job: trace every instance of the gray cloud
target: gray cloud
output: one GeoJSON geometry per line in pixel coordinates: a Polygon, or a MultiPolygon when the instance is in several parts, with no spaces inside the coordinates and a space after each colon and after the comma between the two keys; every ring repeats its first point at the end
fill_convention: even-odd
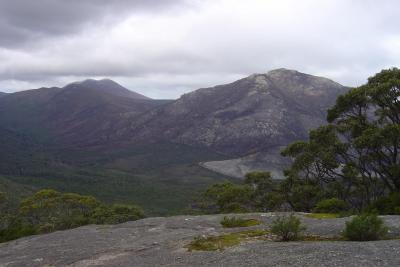
{"type": "Polygon", "coordinates": [[[74,33],[81,30],[85,27],[90,26],[95,27],[95,25],[108,17],[112,19],[121,19],[129,14],[151,10],[151,12],[159,12],[166,8],[183,2],[184,1],[162,0],[70,0],[66,1],[62,0],[36,0],[32,1],[28,0],[0,0],[0,37],[0,46],[13,47],[22,45],[29,41],[34,41],[46,37],[51,37],[74,33]]]}
{"type": "Polygon", "coordinates": [[[236,1],[232,0],[181,1],[151,0],[143,1],[81,0],[62,1],[52,0],[19,0],[0,2],[0,91],[11,91],[53,85],[59,85],[79,79],[109,77],[136,91],[158,98],[177,97],[182,93],[198,88],[232,81],[243,76],[267,71],[274,68],[286,67],[309,73],[328,77],[346,85],[354,86],[365,82],[367,77],[384,68],[400,65],[400,5],[397,0],[370,1],[329,0],[325,1],[313,0],[298,1],[294,0],[267,1],[263,0],[236,1]]]}

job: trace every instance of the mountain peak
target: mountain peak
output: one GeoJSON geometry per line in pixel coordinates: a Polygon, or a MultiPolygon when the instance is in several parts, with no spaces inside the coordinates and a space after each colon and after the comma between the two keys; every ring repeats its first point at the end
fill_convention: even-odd
{"type": "Polygon", "coordinates": [[[279,69],[274,69],[267,72],[267,74],[280,73],[295,74],[301,73],[299,71],[291,69],[283,68],[277,68],[279,69]]]}
{"type": "Polygon", "coordinates": [[[279,69],[274,69],[269,71],[265,73],[255,73],[251,75],[244,79],[246,79],[253,80],[256,84],[261,85],[266,85],[268,79],[276,80],[289,79],[303,77],[317,77],[308,74],[299,72],[300,71],[290,69],[282,68],[277,68],[279,69]]]}
{"type": "Polygon", "coordinates": [[[87,89],[99,91],[119,96],[135,99],[147,100],[151,98],[145,96],[130,90],[126,88],[114,81],[110,79],[102,79],[98,80],[94,79],[86,79],[86,80],[74,82],[69,84],[64,87],[64,89],[87,89]]]}

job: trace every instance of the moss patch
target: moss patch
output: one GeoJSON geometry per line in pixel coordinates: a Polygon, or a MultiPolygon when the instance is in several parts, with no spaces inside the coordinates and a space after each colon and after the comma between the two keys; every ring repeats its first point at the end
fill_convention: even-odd
{"type": "Polygon", "coordinates": [[[341,217],[338,215],[340,214],[330,213],[312,213],[304,215],[304,216],[308,218],[321,219],[332,219],[341,217]]]}
{"type": "Polygon", "coordinates": [[[231,247],[239,244],[243,241],[260,239],[270,233],[266,230],[259,229],[255,230],[244,231],[235,233],[224,234],[217,236],[212,236],[204,237],[200,236],[195,238],[190,244],[186,246],[189,251],[197,250],[200,251],[209,251],[222,250],[228,247],[231,247]]]}
{"type": "Polygon", "coordinates": [[[344,241],[345,239],[343,237],[337,236],[330,237],[314,235],[306,235],[299,237],[299,241],[308,241],[312,242],[317,241],[344,241]]]}
{"type": "Polygon", "coordinates": [[[261,224],[261,221],[254,219],[245,219],[234,217],[224,217],[222,221],[220,222],[222,226],[226,228],[243,227],[247,227],[259,225],[261,224]]]}

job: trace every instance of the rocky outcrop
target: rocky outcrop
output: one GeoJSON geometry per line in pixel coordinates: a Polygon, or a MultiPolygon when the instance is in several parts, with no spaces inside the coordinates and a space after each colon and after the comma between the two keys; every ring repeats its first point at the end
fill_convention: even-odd
{"type": "MultiPolygon", "coordinates": [[[[221,251],[198,252],[189,252],[185,247],[195,237],[201,235],[217,235],[223,233],[236,232],[248,229],[267,228],[271,222],[278,214],[274,213],[243,214],[235,216],[260,219],[264,224],[248,228],[221,228],[220,222],[224,215],[190,216],[179,216],[164,218],[150,218],[118,225],[100,226],[92,225],[65,231],[59,231],[54,233],[24,238],[0,245],[0,266],[80,266],[230,266],[381,266],[400,266],[400,240],[393,240],[366,242],[335,241],[279,242],[259,240],[251,240],[221,251]]],[[[307,233],[327,237],[338,235],[349,218],[327,219],[313,219],[305,217],[301,214],[297,214],[307,227],[307,233]]],[[[400,236],[400,216],[384,216],[384,220],[391,230],[391,236],[400,236]]]]}

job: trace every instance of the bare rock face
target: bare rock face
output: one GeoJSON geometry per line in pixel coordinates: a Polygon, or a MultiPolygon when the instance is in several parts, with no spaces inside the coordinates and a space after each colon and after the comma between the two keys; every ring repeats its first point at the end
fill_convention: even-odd
{"type": "MultiPolygon", "coordinates": [[[[244,228],[222,228],[220,222],[225,215],[187,216],[177,216],[165,218],[152,218],[116,225],[106,225],[100,226],[92,225],[64,231],[24,238],[6,243],[0,244],[0,266],[14,267],[25,266],[72,266],[76,267],[97,266],[231,266],[359,266],[367,267],[371,266],[400,266],[400,240],[390,240],[366,242],[333,241],[279,242],[260,240],[249,240],[221,251],[199,251],[189,252],[185,246],[191,242],[196,236],[209,236],[255,229],[268,229],[275,217],[283,214],[271,213],[256,213],[252,214],[234,215],[244,218],[253,218],[262,221],[261,225],[244,228]]],[[[300,212],[297,215],[307,227],[306,233],[323,237],[338,236],[349,218],[325,219],[316,219],[306,218],[300,212]]],[[[389,228],[393,237],[400,235],[400,216],[382,216],[389,228]]]]}
{"type": "Polygon", "coordinates": [[[246,156],[232,159],[216,161],[201,162],[200,165],[205,168],[213,171],[219,173],[232,177],[239,178],[244,178],[246,174],[252,171],[267,171],[271,173],[274,179],[284,179],[284,176],[282,170],[286,169],[290,164],[290,160],[280,155],[280,151],[284,147],[278,147],[267,150],[269,152],[260,152],[246,156]]]}

